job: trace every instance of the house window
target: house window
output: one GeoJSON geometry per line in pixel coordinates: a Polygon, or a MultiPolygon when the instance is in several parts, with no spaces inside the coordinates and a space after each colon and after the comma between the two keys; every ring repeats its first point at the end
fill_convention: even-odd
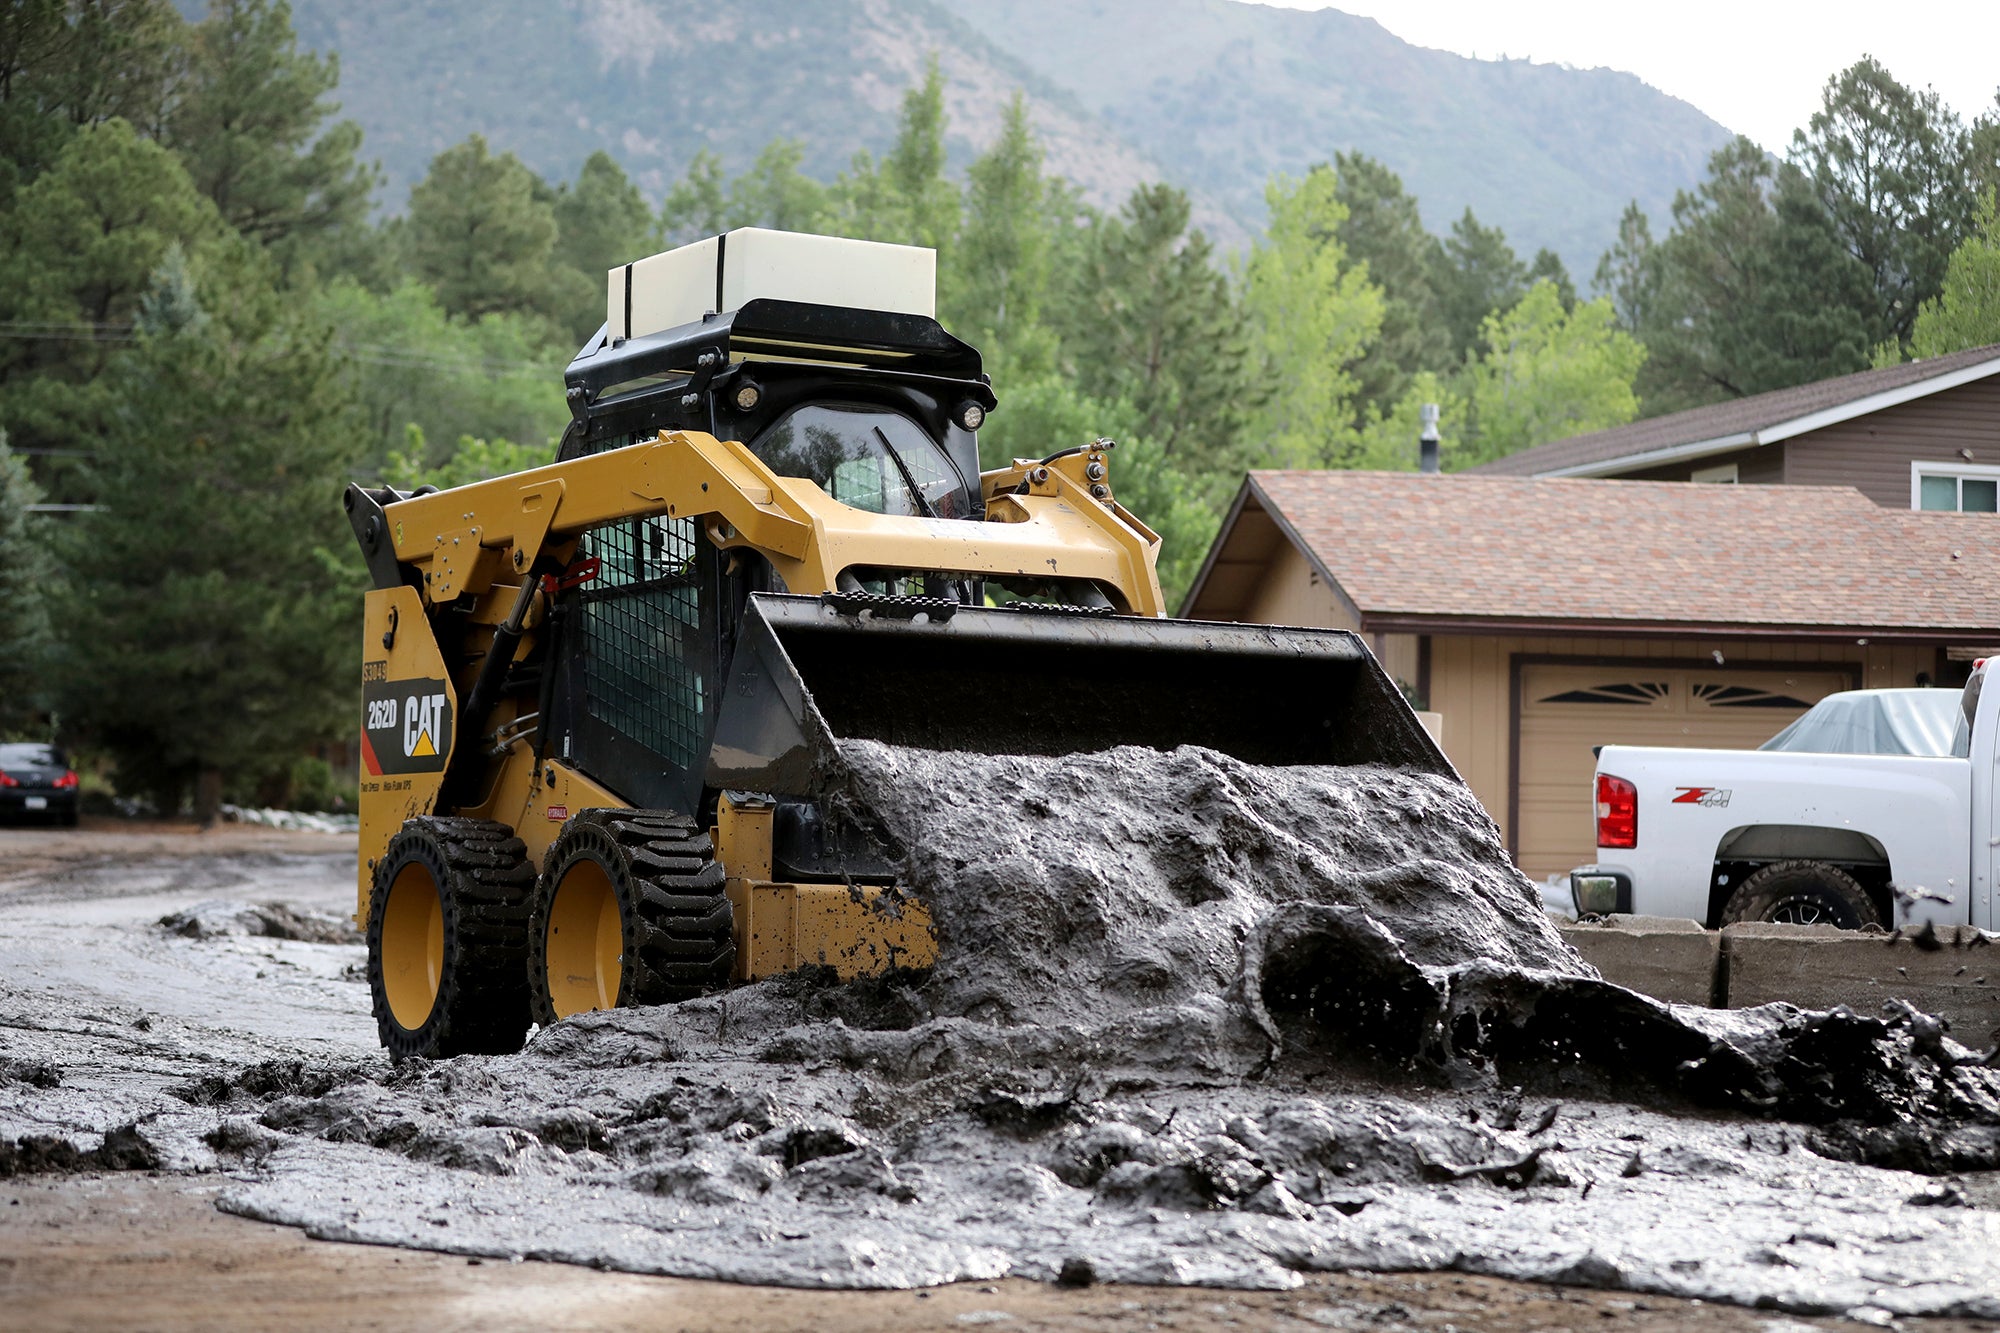
{"type": "Polygon", "coordinates": [[[1713,483],[1734,484],[1739,482],[1739,464],[1733,462],[1710,467],[1694,469],[1690,475],[1690,481],[1697,483],[1713,483]]]}
{"type": "Polygon", "coordinates": [[[1968,464],[1937,464],[1917,462],[1912,464],[1912,509],[1928,511],[1978,513],[2000,513],[2000,467],[1968,464]]]}

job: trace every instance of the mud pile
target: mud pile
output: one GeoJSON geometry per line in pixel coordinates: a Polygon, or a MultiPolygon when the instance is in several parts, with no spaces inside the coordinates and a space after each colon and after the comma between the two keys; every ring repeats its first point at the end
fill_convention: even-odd
{"type": "Polygon", "coordinates": [[[1333,1267],[1445,1269],[1733,1300],[1789,1310],[2000,1315],[2000,1245],[1966,1188],[1862,1163],[1891,1159],[1942,1170],[1990,1161],[2000,1113],[1993,1074],[1916,1014],[1890,1020],[1772,1008],[1735,1014],[1668,1008],[1600,981],[1553,932],[1471,794],[1453,782],[1385,768],[1259,770],[1206,751],[1121,750],[1055,760],[941,754],[852,745],[844,802],[894,847],[942,935],[938,968],[846,985],[789,977],[674,1007],[583,1015],[540,1033],[520,1055],[404,1065],[280,1061],[187,1081],[136,1127],[167,1165],[238,1171],[224,1207],[333,1238],[802,1286],[904,1286],[1000,1275],[1269,1287],[1333,1267]]]}

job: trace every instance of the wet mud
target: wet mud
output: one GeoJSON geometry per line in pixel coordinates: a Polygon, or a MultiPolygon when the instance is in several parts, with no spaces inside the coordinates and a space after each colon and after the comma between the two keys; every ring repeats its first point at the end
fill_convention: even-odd
{"type": "MultiPolygon", "coordinates": [[[[79,1157],[141,1142],[157,1166],[232,1172],[222,1208],[332,1238],[792,1286],[893,1287],[1001,1277],[1285,1288],[1309,1272],[1347,1268],[1445,1270],[1718,1299],[1793,1313],[2000,1315],[2000,1219],[1975,1204],[1995,1155],[2000,1078],[1922,1015],[1673,1009],[1602,982],[1554,932],[1469,791],[1450,781],[1385,768],[1257,769],[1206,751],[1118,750],[1057,760],[936,754],[860,744],[847,747],[846,807],[893,847],[941,932],[936,969],[848,984],[793,976],[670,1007],[584,1015],[541,1032],[519,1055],[425,1063],[304,1050],[248,1062],[201,1051],[195,1026],[69,1019],[9,1055],[58,1079],[0,1078],[0,1126],[51,1127],[79,1157]],[[71,1077],[79,1041],[100,1059],[136,1040],[152,1081],[71,1077]]],[[[241,947],[227,935],[193,939],[156,928],[177,949],[241,947]]]]}

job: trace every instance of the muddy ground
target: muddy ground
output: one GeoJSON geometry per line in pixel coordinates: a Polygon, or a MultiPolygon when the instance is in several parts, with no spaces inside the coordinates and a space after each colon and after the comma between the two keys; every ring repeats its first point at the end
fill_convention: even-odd
{"type": "MultiPolygon", "coordinates": [[[[36,1327],[404,1326],[679,1327],[1185,1327],[1548,1328],[1602,1321],[1609,1326],[1789,1329],[1829,1320],[1663,1296],[1513,1282],[1461,1273],[1289,1276],[1291,1290],[1220,1291],[1099,1281],[1078,1289],[1016,1279],[961,1282],[924,1291],[810,1291],[618,1273],[512,1257],[539,1248],[446,1233],[452,1203],[473,1213],[524,1178],[450,1154],[482,1141],[470,1115],[429,1152],[358,1144],[328,1123],[361,1124],[408,1088],[377,1057],[357,944],[314,938],[351,906],[352,839],[234,829],[209,833],[96,825],[78,831],[0,830],[0,1060],[13,1061],[0,1085],[0,1139],[66,1142],[73,1161],[28,1163],[0,1186],[0,1288],[10,1317],[36,1327]],[[356,1237],[459,1250],[454,1255],[317,1241],[218,1210],[310,1213],[296,1192],[341,1188],[341,1169],[372,1176],[360,1207],[333,1210],[356,1237]],[[211,1126],[204,1143],[159,1115],[163,1090],[211,1126]],[[289,1167],[268,1126],[316,1145],[289,1167]],[[240,1106],[247,1068],[282,1083],[240,1106]],[[258,1112],[261,1134],[229,1112],[258,1112]]],[[[1950,1283],[1977,1300],[1995,1293],[1981,1262],[1951,1263],[1952,1250],[1992,1240],[1983,1203],[2000,1199],[1986,1172],[1937,1178],[1824,1162],[1801,1147],[1805,1131],[1723,1113],[1667,1118],[1573,1096],[1558,1113],[1571,1129],[1569,1180],[1534,1191],[1477,1178],[1415,1190],[1355,1190],[1323,1201],[1331,1216],[1380,1204],[1407,1245],[1427,1227],[1446,1242],[1465,1217],[1412,1206],[1427,1196],[1468,1201],[1472,1210],[1548,1228],[1592,1225],[1584,1176],[1643,1200],[1683,1172],[1707,1208],[1719,1192],[1771,1193],[1772,1172],[1752,1172],[1735,1187],[1700,1145],[1737,1137],[1825,1185],[1774,1200],[1812,1207],[1763,1257],[1791,1293],[1831,1254],[1840,1273],[1897,1286],[1882,1257],[1898,1247],[1939,1250],[1946,1262],[1911,1282],[1950,1283]]],[[[1507,1110],[1508,1090],[1432,1088],[1414,1094],[1427,1113],[1460,1125],[1507,1110]]],[[[1149,1197],[1144,1223],[1165,1247],[1198,1250],[1164,1197],[1149,1197]]],[[[508,1065],[472,1075],[450,1104],[505,1105],[508,1065]]],[[[540,1058],[636,1039],[617,1015],[540,1058]]],[[[1099,1090],[1098,1113],[1136,1143],[1145,1135],[1115,1090],[1099,1090]]],[[[603,1237],[573,1257],[600,1263],[646,1254],[603,1237]]],[[[1337,1091],[1377,1111],[1392,1104],[1349,1082],[1337,1091]]],[[[683,1021],[685,1047],[716,1012],[695,1007],[683,1021]]],[[[742,1142],[759,1123],[755,1114],[717,1127],[742,1142]]],[[[1884,1322],[1890,1310],[1848,1299],[1835,1305],[1884,1322]]],[[[1132,1184],[1157,1195],[1166,1161],[1132,1184]]],[[[837,1142],[820,1162],[873,1152],[837,1142]]],[[[1505,1142],[1484,1129],[1461,1137],[1491,1149],[1505,1142]]],[[[672,1224],[649,1229],[648,1245],[672,1244],[672,1224]]],[[[767,1238],[779,1250],[799,1238],[779,1224],[767,1238]]],[[[1578,1270],[1569,1282],[1617,1281],[1617,1275],[1578,1270]]],[[[877,1201],[857,1210],[856,1222],[899,1206],[877,1201]]],[[[1466,1266],[1432,1249],[1424,1267],[1466,1266]]],[[[653,1056],[671,1069],[700,1050],[653,1056]]],[[[620,1194],[605,1205],[608,1218],[636,1200],[620,1194]]],[[[1048,1186],[1026,1166],[1008,1179],[1048,1186]]],[[[1530,1095],[1527,1118],[1556,1105],[1530,1095]]],[[[1034,1115],[1033,1087],[1013,1094],[1034,1115]]],[[[1990,1326],[1903,1319],[1929,1327],[1990,1326]]],[[[735,1020],[755,1026],[754,1001],[735,1020]]]]}

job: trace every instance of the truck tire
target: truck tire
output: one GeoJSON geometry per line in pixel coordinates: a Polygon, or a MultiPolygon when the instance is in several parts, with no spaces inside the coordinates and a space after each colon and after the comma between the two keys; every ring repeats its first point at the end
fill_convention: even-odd
{"type": "Polygon", "coordinates": [[[440,1058],[469,1053],[507,1053],[521,1048],[529,1023],[528,997],[523,975],[535,875],[522,842],[508,826],[493,821],[448,817],[419,817],[406,822],[375,866],[367,930],[369,984],[381,1042],[394,1058],[440,1058]]]}
{"type": "Polygon", "coordinates": [[[591,809],[572,816],[548,852],[529,931],[528,985],[534,1019],[545,1026],[577,1012],[663,1003],[690,998],[727,985],[735,958],[732,908],[724,892],[725,869],[715,860],[713,838],[688,818],[666,811],[591,809]]]}
{"type": "Polygon", "coordinates": [[[1745,878],[1725,904],[1721,919],[1723,925],[1745,922],[1786,922],[1804,924],[1831,924],[1844,929],[1856,929],[1869,924],[1882,924],[1877,907],[1855,878],[1835,866],[1811,860],[1791,860],[1769,863],[1745,878]]]}

